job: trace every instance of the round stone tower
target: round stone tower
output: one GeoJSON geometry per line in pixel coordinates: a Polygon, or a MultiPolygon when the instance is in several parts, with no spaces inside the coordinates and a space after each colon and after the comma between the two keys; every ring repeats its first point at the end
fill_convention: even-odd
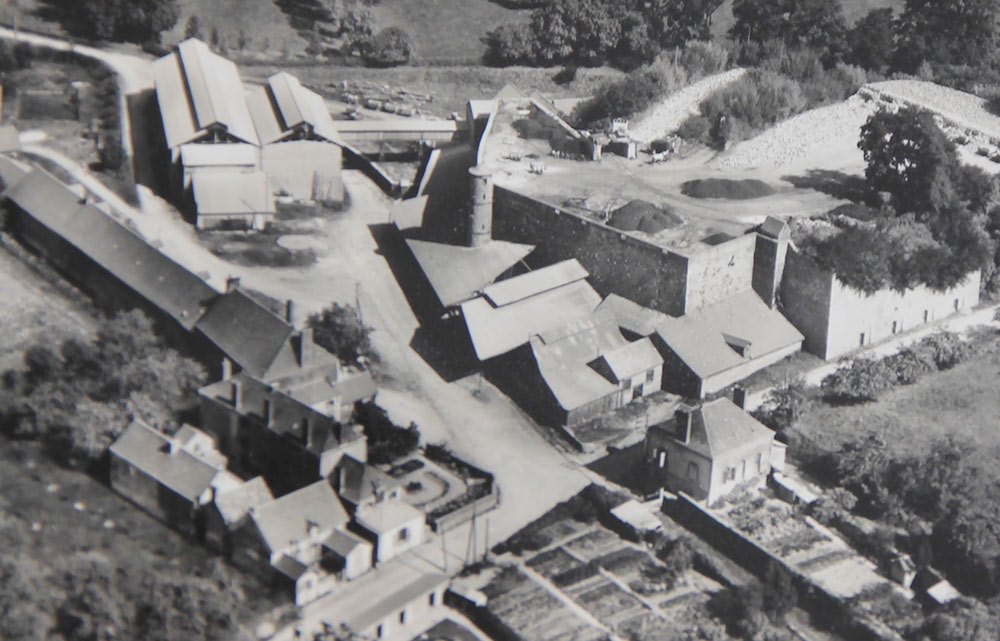
{"type": "Polygon", "coordinates": [[[490,241],[492,232],[493,204],[493,171],[478,165],[469,168],[471,199],[469,213],[469,225],[468,246],[473,247],[478,247],[490,241]]]}

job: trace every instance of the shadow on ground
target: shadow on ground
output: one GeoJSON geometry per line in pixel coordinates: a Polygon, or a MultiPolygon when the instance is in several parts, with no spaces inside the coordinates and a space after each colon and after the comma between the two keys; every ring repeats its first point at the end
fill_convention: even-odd
{"type": "Polygon", "coordinates": [[[819,170],[809,170],[805,175],[795,176],[783,176],[782,180],[791,183],[794,187],[802,189],[812,189],[839,199],[847,200],[857,203],[863,203],[867,193],[866,183],[864,177],[833,170],[819,170]]]}
{"type": "Polygon", "coordinates": [[[587,468],[611,481],[628,489],[642,496],[646,495],[655,490],[655,484],[649,482],[643,457],[645,443],[641,442],[623,449],[612,451],[608,455],[589,464],[587,468]]]}
{"type": "Polygon", "coordinates": [[[409,346],[447,382],[454,382],[477,372],[481,367],[462,319],[457,317],[432,322],[417,329],[409,346]]]}

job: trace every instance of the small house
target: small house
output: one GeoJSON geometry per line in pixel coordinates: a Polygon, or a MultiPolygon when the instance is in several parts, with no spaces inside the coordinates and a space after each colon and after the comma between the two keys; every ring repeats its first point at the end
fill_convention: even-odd
{"type": "Polygon", "coordinates": [[[383,563],[421,544],[424,539],[426,526],[424,513],[399,499],[393,499],[360,506],[355,515],[355,524],[375,542],[375,563],[383,563]]]}

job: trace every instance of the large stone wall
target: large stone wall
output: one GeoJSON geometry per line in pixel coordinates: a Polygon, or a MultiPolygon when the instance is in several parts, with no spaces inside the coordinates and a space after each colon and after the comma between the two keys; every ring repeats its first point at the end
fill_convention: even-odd
{"type": "Polygon", "coordinates": [[[687,282],[685,305],[685,312],[690,312],[703,306],[717,302],[736,294],[751,289],[756,245],[756,234],[747,234],[717,245],[700,247],[688,257],[687,282]]]}
{"type": "Polygon", "coordinates": [[[887,288],[868,295],[845,285],[830,272],[820,268],[808,258],[790,250],[781,286],[782,313],[806,336],[805,345],[807,350],[829,360],[886,339],[895,334],[913,329],[979,305],[980,272],[974,272],[957,286],[944,291],[935,291],[923,285],[901,292],[887,288]]]}
{"type": "Polygon", "coordinates": [[[685,313],[687,266],[687,258],[589,219],[498,186],[494,195],[493,235],[495,239],[538,245],[532,256],[543,265],[576,257],[591,274],[590,282],[603,294],[613,292],[641,304],[675,316],[685,313]]]}

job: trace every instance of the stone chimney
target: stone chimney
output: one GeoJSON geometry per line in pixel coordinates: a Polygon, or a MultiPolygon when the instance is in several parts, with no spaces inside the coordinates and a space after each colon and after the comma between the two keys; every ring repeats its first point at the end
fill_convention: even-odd
{"type": "Polygon", "coordinates": [[[492,237],[493,205],[494,186],[492,172],[488,169],[479,165],[471,167],[468,171],[470,183],[470,205],[468,225],[468,247],[474,247],[481,246],[489,242],[492,237]]]}
{"type": "Polygon", "coordinates": [[[230,382],[231,387],[230,392],[230,402],[235,409],[239,408],[241,401],[242,392],[240,383],[237,379],[230,382]]]}
{"type": "Polygon", "coordinates": [[[240,277],[236,276],[229,276],[226,280],[226,293],[231,292],[239,288],[241,283],[240,277]]]}
{"type": "Polygon", "coordinates": [[[274,409],[272,399],[266,397],[263,401],[263,410],[262,414],[265,421],[265,426],[270,427],[273,422],[274,416],[274,409]]]}
{"type": "Polygon", "coordinates": [[[746,410],[746,404],[747,390],[742,386],[738,385],[733,388],[733,403],[742,409],[746,410]]]}
{"type": "Polygon", "coordinates": [[[752,279],[753,288],[763,301],[773,309],[777,303],[777,296],[781,282],[791,235],[790,229],[785,222],[770,216],[758,230],[755,249],[752,279]]]}
{"type": "Polygon", "coordinates": [[[232,377],[232,362],[228,357],[223,357],[222,362],[222,380],[226,380],[232,377]]]}
{"type": "Polygon", "coordinates": [[[294,325],[294,301],[291,299],[287,299],[285,305],[285,321],[290,325],[294,325]]]}
{"type": "Polygon", "coordinates": [[[674,417],[676,430],[675,434],[675,438],[685,444],[690,443],[693,415],[695,408],[681,404],[675,411],[674,417]]]}

